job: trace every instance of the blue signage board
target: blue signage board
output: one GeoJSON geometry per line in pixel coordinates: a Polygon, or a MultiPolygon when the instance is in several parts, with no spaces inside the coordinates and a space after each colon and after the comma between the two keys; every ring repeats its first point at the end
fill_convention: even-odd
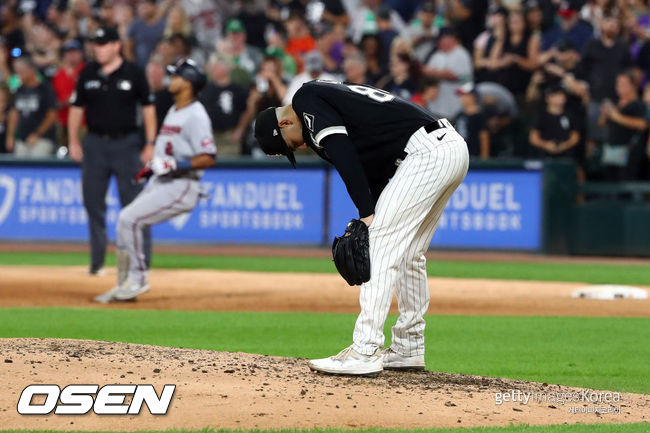
{"type": "MultiPolygon", "coordinates": [[[[255,243],[316,244],[322,243],[324,208],[324,190],[325,174],[324,170],[225,169],[207,171],[202,181],[205,196],[194,211],[153,227],[154,240],[184,242],[222,242],[255,243]]],[[[88,238],[87,217],[82,200],[80,170],[74,167],[1,167],[0,172],[0,240],[84,240],[88,238]]],[[[107,229],[110,239],[115,240],[115,229],[120,208],[116,185],[113,179],[107,195],[107,229]]]]}
{"type": "MultiPolygon", "coordinates": [[[[542,210],[542,171],[512,170],[499,170],[491,171],[476,170],[470,172],[451,198],[441,218],[431,246],[458,248],[474,248],[535,250],[541,248],[542,210]]],[[[351,218],[358,218],[358,213],[348,195],[344,184],[337,173],[333,171],[330,180],[330,240],[335,235],[340,235],[351,218]]]]}

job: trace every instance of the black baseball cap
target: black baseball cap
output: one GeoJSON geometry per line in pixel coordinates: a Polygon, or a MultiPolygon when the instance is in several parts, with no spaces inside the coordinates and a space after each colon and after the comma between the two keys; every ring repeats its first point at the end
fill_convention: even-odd
{"type": "Polygon", "coordinates": [[[295,156],[283,138],[281,133],[276,112],[276,107],[269,107],[258,114],[256,118],[254,135],[261,149],[268,155],[282,155],[286,156],[294,168],[296,167],[296,161],[295,156]]]}
{"type": "Polygon", "coordinates": [[[95,31],[90,40],[94,43],[102,45],[110,42],[119,41],[120,39],[117,29],[113,27],[101,27],[95,31]]]}

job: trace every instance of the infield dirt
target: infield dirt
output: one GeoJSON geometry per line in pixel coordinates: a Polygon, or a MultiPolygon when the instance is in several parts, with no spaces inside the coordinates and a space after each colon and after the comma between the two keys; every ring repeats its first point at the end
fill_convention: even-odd
{"type": "MultiPolygon", "coordinates": [[[[88,277],[83,267],[25,266],[0,266],[0,303],[3,307],[20,306],[78,306],[108,308],[234,311],[286,311],[359,313],[358,287],[350,287],[336,274],[273,273],[203,270],[152,270],[150,278],[151,291],[141,296],[138,302],[102,305],[91,302],[93,297],[115,286],[115,270],[110,267],[104,277],[88,277]]],[[[572,290],[588,285],[583,283],[466,279],[454,278],[429,278],[431,297],[429,314],[473,314],[650,317],[650,299],[605,301],[570,298],[572,290]]],[[[396,313],[395,302],[392,311],[396,313]]]]}
{"type": "Polygon", "coordinates": [[[650,420],[650,395],[622,393],[618,402],[596,404],[602,413],[571,413],[570,407],[593,408],[593,403],[585,402],[561,404],[542,400],[496,404],[495,393],[516,390],[552,395],[557,393],[582,394],[580,389],[546,384],[429,372],[384,372],[375,378],[355,378],[328,376],[310,372],[304,360],[238,353],[216,352],[96,341],[41,339],[0,339],[0,359],[4,392],[0,396],[0,426],[7,429],[124,430],[183,428],[288,428],[335,427],[353,428],[372,427],[398,428],[503,425],[524,423],[533,425],[571,423],[624,423],[650,420]],[[144,409],[140,416],[98,416],[93,413],[81,416],[21,416],[16,413],[16,404],[23,388],[32,383],[83,384],[151,383],[160,392],[164,384],[177,384],[168,415],[152,416],[144,409]],[[607,413],[609,408],[614,411],[620,406],[620,413],[607,413]]]}

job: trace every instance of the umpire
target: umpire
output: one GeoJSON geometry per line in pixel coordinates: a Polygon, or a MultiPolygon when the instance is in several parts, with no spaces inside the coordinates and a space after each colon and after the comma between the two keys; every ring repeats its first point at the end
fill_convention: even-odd
{"type": "MultiPolygon", "coordinates": [[[[106,210],[106,194],[111,176],[115,174],[122,208],[130,203],[143,188],[132,180],[143,165],[152,160],[156,130],[156,115],[152,97],[144,73],[134,64],[124,60],[121,54],[122,44],[116,29],[105,27],[97,30],[91,39],[95,61],[88,64],[82,71],[79,77],[69,114],[68,125],[70,158],[82,164],[82,183],[84,205],[89,219],[91,258],[89,274],[93,275],[102,274],[107,243],[105,214],[106,210]],[[143,146],[138,123],[138,106],[142,107],[146,142],[143,146]],[[88,131],[81,144],[78,138],[85,108],[88,131]]],[[[147,264],[150,259],[150,231],[143,233],[147,264]]]]}

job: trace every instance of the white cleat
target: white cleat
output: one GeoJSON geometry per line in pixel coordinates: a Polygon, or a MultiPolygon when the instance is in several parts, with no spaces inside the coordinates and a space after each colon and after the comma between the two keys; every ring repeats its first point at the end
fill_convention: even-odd
{"type": "Polygon", "coordinates": [[[339,352],[337,355],[326,358],[311,360],[308,364],[309,368],[316,371],[333,374],[348,375],[378,375],[383,369],[383,359],[381,350],[379,349],[372,355],[364,355],[357,352],[351,346],[339,352]]]}
{"type": "Polygon", "coordinates": [[[120,288],[120,286],[118,285],[106,292],[93,298],[94,302],[103,303],[107,303],[111,302],[115,300],[115,295],[120,288]]]}
{"type": "Polygon", "coordinates": [[[117,291],[114,295],[114,299],[118,301],[122,301],[133,300],[139,295],[149,291],[150,287],[146,282],[142,284],[133,282],[127,279],[122,285],[120,285],[117,291]]]}
{"type": "Polygon", "coordinates": [[[383,358],[383,368],[389,370],[425,370],[425,364],[424,355],[418,355],[409,357],[403,356],[393,350],[389,347],[382,352],[383,358]]]}

